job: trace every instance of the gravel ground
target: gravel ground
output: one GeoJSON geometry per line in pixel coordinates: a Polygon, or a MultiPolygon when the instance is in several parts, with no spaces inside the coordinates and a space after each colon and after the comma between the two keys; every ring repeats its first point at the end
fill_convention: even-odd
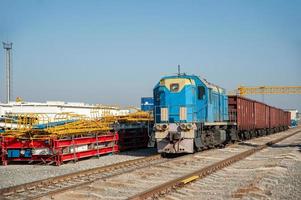
{"type": "MultiPolygon", "coordinates": [[[[260,145],[272,140],[296,131],[297,130],[288,130],[288,131],[267,136],[228,146],[227,148],[219,149],[214,149],[197,153],[190,155],[171,159],[167,162],[149,166],[147,169],[139,169],[126,173],[104,179],[100,179],[87,185],[82,186],[57,194],[43,197],[42,200],[55,199],[68,199],[72,200],[77,199],[103,199],[107,200],[125,199],[146,190],[194,171],[243,152],[254,147],[255,146],[260,145]]],[[[176,199],[202,199],[199,195],[199,189],[195,191],[196,196],[189,196],[193,193],[189,191],[185,191],[181,197],[176,199]]],[[[218,182],[218,184],[223,184],[224,189],[225,188],[224,184],[229,182],[223,179],[223,176],[218,182]]],[[[212,191],[216,194],[223,190],[221,189],[213,189],[212,191]]],[[[221,195],[213,195],[210,199],[216,199],[216,197],[224,197],[221,195]]],[[[215,187],[215,184],[209,184],[203,188],[203,189],[209,186],[215,187]]],[[[239,175],[244,173],[235,171],[235,173],[239,175]]],[[[236,180],[243,180],[239,176],[236,180]]]]}
{"type": "MultiPolygon", "coordinates": [[[[276,153],[268,154],[264,154],[269,148],[254,155],[262,155],[261,160],[268,162],[263,166],[258,164],[254,166],[249,163],[244,163],[240,166],[242,170],[238,168],[233,170],[222,170],[224,176],[218,175],[218,172],[212,177],[217,177],[217,179],[212,179],[206,184],[201,184],[202,188],[197,191],[198,196],[192,196],[192,199],[225,199],[216,197],[223,197],[233,198],[240,195],[241,198],[254,199],[254,194],[258,195],[261,190],[265,196],[259,196],[261,197],[275,199],[289,199],[287,194],[299,195],[301,186],[300,180],[301,162],[301,147],[296,144],[301,144],[301,134],[298,134],[299,138],[295,136],[293,140],[290,138],[279,144],[286,144],[283,146],[277,146],[280,148],[271,148],[278,151],[276,153]],[[229,173],[236,181],[236,189],[232,189],[230,194],[228,189],[233,181],[232,179],[227,180],[227,187],[223,184],[229,173]],[[269,171],[273,172],[272,176],[272,180],[268,177],[265,182],[261,182],[262,179],[256,178],[259,174],[263,174],[269,171]],[[281,185],[276,185],[267,190],[263,187],[269,187],[270,182],[274,183],[275,177],[280,179],[276,183],[281,185]],[[271,164],[273,159],[282,163],[279,168],[278,163],[273,169],[271,164]],[[251,187],[255,192],[246,192],[241,196],[241,191],[250,190],[243,187],[251,187]],[[221,193],[226,187],[229,195],[225,197],[225,193],[221,193]],[[255,179],[255,184],[263,184],[256,186],[254,189],[252,183],[255,179]],[[244,178],[246,179],[248,184],[244,186],[243,182],[244,178]],[[243,168],[243,166],[250,166],[248,170],[243,168]],[[221,188],[217,188],[219,184],[222,184],[221,188]],[[209,185],[214,185],[214,187],[210,189],[209,185]],[[264,188],[257,191],[257,187],[264,188]],[[200,192],[205,189],[204,193],[200,192]],[[277,191],[285,191],[281,192],[277,193],[277,191]],[[202,194],[202,198],[200,198],[200,194],[202,194]],[[239,182],[236,180],[242,180],[239,182]]],[[[59,167],[55,166],[35,165],[16,165],[0,166],[0,188],[2,188],[25,183],[48,178],[87,169],[139,158],[155,154],[156,150],[154,149],[141,149],[139,150],[124,152],[120,154],[103,156],[98,159],[94,158],[80,161],[76,163],[68,163],[59,167]]],[[[210,157],[210,153],[215,155],[213,151],[228,151],[225,149],[218,149],[210,151],[202,152],[210,157]]],[[[192,193],[185,191],[184,190],[185,198],[192,193]]],[[[234,153],[236,149],[235,144],[232,148],[234,153]]],[[[268,137],[277,137],[277,134],[268,137]]],[[[255,138],[259,141],[263,139],[260,138],[255,138]]],[[[132,180],[129,176],[127,180],[132,180]]],[[[237,163],[229,167],[235,166],[237,163]]]]}
{"type": "Polygon", "coordinates": [[[261,151],[224,169],[217,172],[203,179],[194,182],[163,197],[162,199],[172,200],[188,198],[189,199],[274,199],[278,200],[287,199],[301,199],[301,133],[300,133],[261,151]]]}
{"type": "Polygon", "coordinates": [[[118,154],[109,155],[105,155],[98,158],[92,158],[79,161],[75,163],[71,162],[65,164],[58,167],[58,166],[20,164],[10,164],[7,166],[0,166],[0,188],[4,188],[21,184],[35,181],[66,174],[83,170],[112,164],[124,161],[131,160],[148,156],[156,153],[156,149],[152,148],[145,148],[147,149],[142,149],[122,152],[118,154]]]}

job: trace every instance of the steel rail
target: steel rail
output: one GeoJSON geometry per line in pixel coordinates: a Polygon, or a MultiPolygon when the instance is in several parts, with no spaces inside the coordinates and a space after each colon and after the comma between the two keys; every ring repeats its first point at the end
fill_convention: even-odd
{"type": "Polygon", "coordinates": [[[68,174],[63,175],[49,178],[19,185],[11,187],[0,189],[0,199],[8,199],[15,196],[21,197],[28,199],[34,199],[39,198],[43,196],[60,192],[79,186],[88,184],[98,179],[96,178],[90,178],[91,176],[99,174],[108,174],[105,177],[121,174],[117,172],[124,169],[128,169],[128,171],[131,171],[131,167],[135,167],[135,169],[149,166],[153,162],[162,159],[161,155],[157,154],[148,157],[131,160],[125,161],[118,163],[113,164],[106,166],[98,167],[68,174]],[[53,190],[47,191],[44,193],[40,193],[39,190],[46,187],[50,187],[54,186],[53,190]],[[61,183],[62,184],[70,182],[70,184],[73,180],[75,184],[71,184],[56,188],[55,186],[61,183]],[[32,197],[21,194],[27,192],[34,192],[36,189],[37,195],[32,194],[32,197]]]}
{"type": "Polygon", "coordinates": [[[174,160],[181,159],[184,157],[192,157],[194,154],[189,154],[180,156],[170,160],[170,159],[163,158],[160,154],[156,154],[148,157],[125,161],[109,165],[80,171],[59,176],[49,178],[28,183],[26,183],[6,188],[0,189],[0,199],[11,199],[11,197],[26,197],[26,199],[37,199],[49,195],[60,193],[76,187],[82,186],[86,185],[103,178],[107,178],[138,169],[144,168],[153,165],[174,160]],[[28,196],[21,194],[29,191],[36,192],[36,195],[28,196]],[[101,175],[100,179],[91,177],[89,181],[88,178],[94,175],[101,175]],[[53,187],[52,190],[47,191],[46,187],[53,187]],[[76,182],[83,179],[86,180],[81,182],[77,183],[76,182]],[[39,190],[44,190],[44,192],[40,192],[39,190]],[[62,187],[57,188],[58,185],[62,187]],[[117,171],[124,170],[121,172],[117,171]],[[76,184],[71,184],[73,182],[76,184]],[[70,183],[70,185],[67,184],[70,183]]]}
{"type": "MultiPolygon", "coordinates": [[[[56,194],[71,189],[89,184],[100,179],[107,178],[139,169],[147,167],[151,165],[155,165],[164,162],[166,162],[170,159],[162,159],[160,155],[156,154],[158,155],[149,156],[145,158],[141,158],[122,162],[109,165],[81,171],[50,178],[36,181],[15,186],[6,188],[0,189],[0,199],[14,199],[14,197],[21,199],[36,199],[44,196],[56,194]],[[23,193],[32,193],[28,195],[23,193]]],[[[194,155],[192,153],[187,155],[183,156],[172,159],[173,160],[181,159],[184,157],[189,157],[194,155]]],[[[187,183],[197,178],[195,177],[190,177],[183,181],[187,183]]],[[[231,144],[226,146],[231,146],[231,144]]]]}
{"type": "Polygon", "coordinates": [[[186,184],[196,180],[201,179],[207,176],[228,166],[234,163],[244,159],[250,156],[255,153],[260,151],[270,146],[279,142],[296,134],[301,132],[300,130],[293,133],[276,139],[259,146],[255,147],[252,149],[243,152],[237,155],[235,155],[226,159],[215,163],[206,167],[193,172],[176,179],[170,181],[162,184],[140,193],[129,198],[131,200],[154,199],[158,197],[162,196],[177,188],[182,187],[186,184]]]}

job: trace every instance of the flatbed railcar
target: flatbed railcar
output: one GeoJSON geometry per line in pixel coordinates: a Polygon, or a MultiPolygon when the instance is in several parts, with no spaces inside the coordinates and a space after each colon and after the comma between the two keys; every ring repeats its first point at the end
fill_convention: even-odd
{"type": "Polygon", "coordinates": [[[0,159],[2,165],[6,165],[12,162],[25,162],[32,163],[34,162],[48,164],[54,164],[58,166],[68,161],[76,161],[80,159],[112,153],[117,153],[119,150],[117,143],[119,138],[118,133],[112,132],[107,132],[109,133],[95,134],[97,133],[83,136],[73,137],[60,138],[56,136],[47,137],[43,138],[19,138],[12,136],[0,136],[0,150],[1,154],[0,159]]]}
{"type": "Polygon", "coordinates": [[[228,143],[240,140],[248,139],[285,130],[289,128],[290,115],[286,112],[282,110],[257,101],[239,96],[227,96],[224,89],[214,84],[210,83],[206,80],[195,75],[177,74],[179,75],[163,77],[154,88],[154,112],[155,122],[154,129],[158,152],[163,154],[168,153],[190,153],[217,146],[223,146],[228,143]]]}

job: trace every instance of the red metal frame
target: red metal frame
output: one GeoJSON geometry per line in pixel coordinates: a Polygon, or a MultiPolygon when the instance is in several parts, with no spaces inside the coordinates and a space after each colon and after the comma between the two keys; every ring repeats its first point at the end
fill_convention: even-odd
{"type": "Polygon", "coordinates": [[[57,165],[61,165],[64,161],[68,161],[72,160],[77,161],[78,159],[100,155],[110,153],[118,152],[119,150],[117,143],[119,139],[118,133],[109,133],[102,135],[98,135],[86,137],[80,137],[68,139],[59,139],[55,137],[42,139],[19,139],[14,137],[4,136],[0,136],[1,144],[1,159],[3,165],[7,165],[9,161],[27,161],[29,162],[38,161],[46,163],[54,163],[57,165]],[[7,156],[8,150],[19,149],[17,150],[26,149],[37,149],[39,148],[47,148],[51,151],[51,155],[31,155],[31,157],[22,157],[12,158],[7,156]],[[74,152],[79,145],[89,145],[94,148],[85,150],[85,151],[74,152]],[[73,148],[73,152],[64,153],[64,148],[73,148]],[[100,148],[99,145],[103,145],[100,148]],[[95,148],[96,144],[97,148],[95,148]]]}

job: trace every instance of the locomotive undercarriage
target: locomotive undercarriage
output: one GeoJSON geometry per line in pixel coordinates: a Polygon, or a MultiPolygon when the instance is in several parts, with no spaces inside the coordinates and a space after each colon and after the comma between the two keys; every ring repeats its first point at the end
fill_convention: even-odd
{"type": "Polygon", "coordinates": [[[160,153],[174,154],[177,153],[193,153],[197,151],[200,151],[211,148],[223,148],[226,144],[233,143],[239,141],[248,140],[252,138],[259,137],[282,131],[286,130],[289,128],[284,126],[270,129],[262,129],[247,131],[238,131],[235,125],[225,126],[226,125],[221,125],[205,126],[201,124],[194,124],[190,130],[183,130],[176,124],[170,124],[169,129],[164,131],[156,132],[156,139],[158,151],[160,153]]]}
{"type": "Polygon", "coordinates": [[[195,145],[194,147],[195,151],[198,151],[210,148],[218,147],[222,147],[226,144],[229,139],[229,135],[227,132],[226,126],[203,126],[201,123],[200,125],[199,123],[198,128],[195,132],[196,132],[195,145]]]}
{"type": "Polygon", "coordinates": [[[194,153],[195,151],[199,151],[205,149],[217,147],[222,147],[231,140],[237,140],[238,137],[234,129],[227,129],[228,126],[222,125],[224,126],[213,125],[215,126],[205,126],[200,123],[198,124],[193,124],[192,128],[188,130],[184,130],[177,124],[169,124],[168,130],[156,132],[156,137],[158,152],[161,153],[194,153]]]}
{"type": "Polygon", "coordinates": [[[240,131],[238,132],[239,140],[247,140],[251,139],[255,137],[260,137],[268,135],[279,132],[284,131],[288,129],[288,127],[284,126],[279,126],[279,127],[264,129],[257,129],[249,131],[240,131]]]}

